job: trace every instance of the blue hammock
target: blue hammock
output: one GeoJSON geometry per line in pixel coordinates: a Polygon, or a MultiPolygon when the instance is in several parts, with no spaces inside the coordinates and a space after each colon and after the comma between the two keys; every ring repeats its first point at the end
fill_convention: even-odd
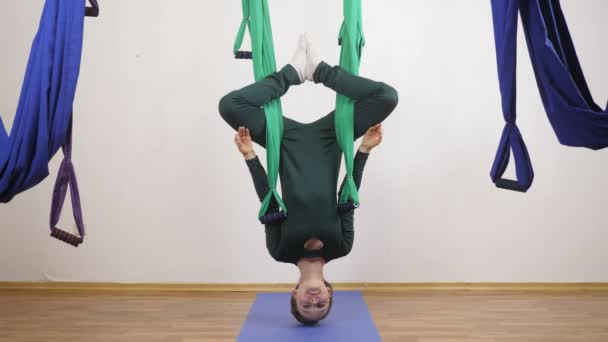
{"type": "Polygon", "coordinates": [[[567,146],[588,148],[596,150],[608,147],[608,107],[605,111],[594,102],[585,79],[559,0],[492,0],[492,6],[500,88],[503,114],[506,123],[491,173],[491,178],[497,187],[522,192],[527,191],[532,185],[534,174],[529,154],[521,134],[516,124],[516,67],[517,45],[518,13],[520,13],[531,59],[539,90],[545,110],[560,143],[567,146]],[[511,149],[515,160],[517,180],[509,180],[502,178],[510,159],[511,149]]]}
{"type": "Polygon", "coordinates": [[[49,175],[48,164],[58,150],[62,147],[65,157],[61,165],[54,191],[50,223],[52,236],[76,246],[81,243],[84,236],[84,229],[76,180],[71,158],[71,136],[72,110],[80,68],[83,37],[84,16],[98,16],[99,8],[97,1],[89,0],[92,7],[86,8],[85,0],[46,0],[38,31],[33,42],[15,119],[9,136],[0,117],[0,202],[7,203],[17,195],[37,185],[49,175]],[[68,184],[71,188],[74,215],[80,236],[76,236],[62,231],[55,227],[59,219],[66,193],[68,184]]]}

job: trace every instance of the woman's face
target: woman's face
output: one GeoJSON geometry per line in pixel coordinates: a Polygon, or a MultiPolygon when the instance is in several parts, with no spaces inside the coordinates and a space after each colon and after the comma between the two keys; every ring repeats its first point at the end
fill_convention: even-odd
{"type": "Polygon", "coordinates": [[[299,284],[297,288],[292,291],[295,298],[297,308],[299,313],[306,319],[315,321],[319,320],[325,316],[329,309],[331,293],[331,289],[327,287],[323,281],[310,281],[299,284]]]}

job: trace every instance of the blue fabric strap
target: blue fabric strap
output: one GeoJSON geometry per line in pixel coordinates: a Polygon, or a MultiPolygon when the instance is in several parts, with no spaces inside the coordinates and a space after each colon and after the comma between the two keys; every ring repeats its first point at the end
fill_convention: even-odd
{"type": "Polygon", "coordinates": [[[502,100],[502,107],[504,119],[506,123],[491,171],[492,181],[500,188],[523,192],[527,191],[530,187],[534,178],[534,174],[529,154],[522,136],[516,124],[516,70],[517,38],[519,1],[492,0],[492,4],[494,23],[495,40],[497,55],[498,70],[502,100]],[[510,161],[511,150],[515,160],[517,180],[507,180],[502,177],[510,161]]]}

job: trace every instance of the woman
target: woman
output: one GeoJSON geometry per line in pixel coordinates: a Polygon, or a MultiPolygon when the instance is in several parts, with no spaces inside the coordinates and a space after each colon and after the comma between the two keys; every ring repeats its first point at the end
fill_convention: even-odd
{"type": "MultiPolygon", "coordinates": [[[[292,312],[297,320],[310,326],[327,317],[332,303],[332,289],[323,276],[323,266],[332,260],[345,256],[350,252],[354,238],[353,210],[339,214],[336,191],[342,154],[337,142],[334,122],[336,113],[332,112],[321,119],[309,124],[303,124],[285,117],[283,139],[281,144],[280,173],[283,199],[289,212],[285,221],[279,225],[266,225],[266,242],[268,250],[276,261],[296,264],[300,271],[300,280],[292,295],[292,312]]],[[[265,79],[228,94],[220,102],[220,112],[225,121],[238,131],[235,142],[247,161],[259,198],[263,199],[269,189],[266,172],[253,151],[251,140],[265,147],[265,118],[263,105],[285,94],[291,86],[300,84],[305,81],[320,83],[339,93],[349,97],[355,101],[354,120],[355,139],[365,136],[355,159],[353,177],[358,188],[364,166],[370,151],[379,144],[382,138],[382,129],[379,124],[394,110],[398,101],[397,92],[388,85],[352,75],[338,66],[331,67],[317,58],[308,37],[302,36],[295,54],[290,64],[265,79]]],[[[278,206],[274,203],[271,209],[278,210],[278,206]]]]}

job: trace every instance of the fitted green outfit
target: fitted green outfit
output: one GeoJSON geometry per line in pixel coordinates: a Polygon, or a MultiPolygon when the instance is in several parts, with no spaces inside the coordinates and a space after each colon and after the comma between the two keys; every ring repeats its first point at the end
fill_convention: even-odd
{"type": "MultiPolygon", "coordinates": [[[[348,254],[352,247],[354,232],[352,228],[353,210],[340,216],[337,200],[337,186],[341,161],[341,152],[337,143],[334,122],[335,116],[334,111],[314,123],[304,124],[284,117],[284,134],[281,144],[280,167],[279,171],[282,189],[282,196],[288,210],[287,219],[280,225],[266,225],[267,247],[274,260],[295,264],[302,257],[318,256],[304,249],[304,243],[311,238],[318,238],[325,245],[318,254],[327,262],[348,254]]],[[[355,139],[360,138],[371,127],[383,121],[396,107],[398,100],[397,92],[390,86],[350,74],[338,66],[331,67],[322,62],[314,73],[314,83],[321,83],[339,93],[349,97],[355,101],[354,122],[355,139]]],[[[287,65],[280,71],[260,81],[228,94],[220,102],[220,112],[225,121],[236,130],[241,126],[249,128],[253,141],[265,147],[265,116],[262,106],[286,93],[290,86],[301,83],[293,66],[287,65]]],[[[267,179],[265,185],[261,180],[266,175],[260,164],[256,172],[255,159],[249,163],[259,196],[263,197],[268,186],[267,179]]],[[[358,188],[366,156],[358,152],[355,162],[355,170],[358,175],[353,177],[358,188]]]]}

